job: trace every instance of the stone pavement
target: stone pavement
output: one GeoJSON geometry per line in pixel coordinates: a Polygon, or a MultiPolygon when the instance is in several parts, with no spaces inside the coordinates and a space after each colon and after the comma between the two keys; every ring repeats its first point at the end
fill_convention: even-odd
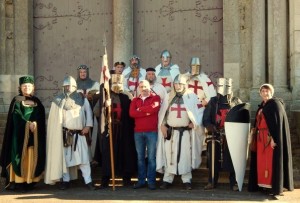
{"type": "Polygon", "coordinates": [[[34,190],[26,193],[22,193],[19,191],[8,191],[1,189],[0,196],[0,203],[13,202],[34,202],[39,203],[74,202],[124,202],[128,201],[133,202],[149,202],[153,203],[160,202],[220,202],[257,202],[278,200],[275,202],[300,202],[300,189],[297,189],[291,192],[285,192],[283,196],[274,197],[261,192],[251,193],[247,192],[247,187],[245,184],[242,192],[238,192],[230,191],[228,183],[222,183],[218,185],[218,188],[210,191],[204,191],[203,188],[205,184],[204,182],[199,182],[193,183],[193,190],[187,192],[182,186],[179,177],[176,177],[174,184],[170,189],[164,190],[159,189],[151,191],[147,188],[144,188],[135,190],[130,187],[121,187],[120,181],[116,181],[116,188],[114,192],[111,187],[104,189],[93,191],[89,191],[80,179],[72,182],[71,186],[68,190],[64,191],[59,190],[57,185],[51,186],[39,183],[34,190]]]}

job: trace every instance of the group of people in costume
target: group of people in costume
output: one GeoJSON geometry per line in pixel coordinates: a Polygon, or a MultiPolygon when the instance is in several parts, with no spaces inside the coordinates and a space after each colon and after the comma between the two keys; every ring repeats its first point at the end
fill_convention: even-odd
{"type": "MultiPolygon", "coordinates": [[[[229,171],[230,190],[240,190],[236,175],[236,164],[231,149],[231,142],[226,126],[229,121],[229,113],[236,120],[246,120],[250,126],[249,111],[241,100],[233,95],[231,78],[217,78],[216,90],[212,80],[201,70],[200,58],[191,57],[189,72],[182,74],[178,65],[171,63],[172,55],[167,49],[161,52],[161,63],[155,67],[142,68],[140,58],[134,54],[130,59],[128,68],[124,62],[116,62],[112,71],[108,90],[104,85],[90,79],[88,65],[79,65],[77,82],[72,76],[65,76],[62,86],[63,91],[52,100],[46,129],[45,122],[45,109],[40,100],[34,96],[34,80],[32,76],[24,76],[19,79],[19,94],[13,98],[9,109],[0,161],[2,169],[1,175],[6,178],[6,188],[13,190],[17,188],[24,190],[32,189],[35,183],[43,177],[46,184],[60,183],[59,188],[66,191],[70,186],[70,181],[77,179],[79,168],[87,188],[91,190],[97,189],[91,178],[91,163],[100,164],[102,171],[101,188],[109,187],[113,167],[117,177],[122,178],[124,186],[132,185],[131,179],[137,174],[138,181],[133,185],[134,189],[147,187],[151,190],[157,189],[156,172],[162,173],[163,177],[159,189],[166,189],[171,187],[175,176],[180,174],[185,190],[192,190],[192,171],[200,167],[202,154],[206,146],[207,166],[209,170],[208,183],[203,189],[211,190],[217,187],[220,170],[229,171]],[[240,118],[234,114],[241,112],[240,106],[247,112],[245,118],[240,118]],[[114,156],[110,157],[112,147],[114,156]]],[[[274,97],[274,87],[269,84],[263,84],[258,91],[262,99],[255,118],[254,127],[244,140],[250,145],[251,161],[248,187],[249,191],[256,191],[260,188],[268,188],[273,195],[280,195],[285,189],[293,191],[293,178],[291,144],[288,120],[282,99],[274,97]]],[[[236,132],[235,137],[241,136],[236,132]]]]}

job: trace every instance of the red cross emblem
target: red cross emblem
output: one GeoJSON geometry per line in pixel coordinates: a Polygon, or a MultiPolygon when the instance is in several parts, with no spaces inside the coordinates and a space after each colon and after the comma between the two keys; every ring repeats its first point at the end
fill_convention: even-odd
{"type": "Polygon", "coordinates": [[[226,116],[229,111],[229,109],[220,109],[219,112],[220,110],[220,114],[217,113],[216,116],[216,122],[220,125],[217,127],[221,128],[225,127],[224,126],[226,116]]]}
{"type": "Polygon", "coordinates": [[[112,112],[115,113],[116,113],[116,117],[115,118],[119,120],[121,119],[121,113],[122,111],[120,103],[116,103],[118,104],[114,103],[113,105],[112,112]]]}
{"type": "Polygon", "coordinates": [[[181,111],[186,111],[186,108],[181,108],[179,103],[178,105],[177,103],[177,108],[175,107],[171,107],[171,111],[177,111],[177,118],[181,118],[181,111]]]}
{"type": "Polygon", "coordinates": [[[199,89],[203,90],[203,87],[199,85],[198,87],[198,82],[200,81],[195,80],[194,83],[195,85],[190,84],[189,83],[188,88],[193,88],[194,89],[194,93],[197,94],[198,90],[199,89]]]}
{"type": "Polygon", "coordinates": [[[206,82],[208,86],[213,85],[213,82],[211,80],[210,82],[206,82]]]}
{"type": "Polygon", "coordinates": [[[135,82],[128,80],[128,84],[129,88],[131,86],[137,87],[138,85],[137,86],[138,81],[135,82]]]}
{"type": "Polygon", "coordinates": [[[167,78],[161,78],[162,82],[162,85],[165,87],[169,86],[170,88],[171,86],[171,82],[167,83],[167,78]]]}

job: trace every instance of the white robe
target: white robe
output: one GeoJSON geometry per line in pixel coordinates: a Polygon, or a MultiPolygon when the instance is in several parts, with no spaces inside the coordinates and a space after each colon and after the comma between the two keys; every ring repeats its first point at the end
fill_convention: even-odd
{"type": "MultiPolygon", "coordinates": [[[[198,109],[197,104],[199,103],[196,94],[187,89],[182,98],[184,103],[189,120],[194,124],[194,128],[190,131],[186,131],[183,133],[190,133],[190,135],[183,135],[188,137],[191,139],[188,141],[183,139],[181,144],[181,157],[185,158],[181,158],[178,166],[178,170],[179,174],[185,174],[199,167],[201,162],[201,152],[200,147],[201,143],[199,137],[195,135],[195,131],[199,127],[200,123],[200,119],[197,113],[198,109]],[[187,151],[192,154],[186,154],[187,151]],[[185,151],[184,149],[191,149],[185,151]]],[[[177,172],[177,158],[177,153],[175,153],[171,159],[171,152],[170,148],[174,152],[177,152],[179,139],[178,138],[179,132],[174,130],[173,141],[169,140],[159,139],[158,142],[164,142],[162,143],[158,143],[157,154],[164,154],[164,157],[157,157],[157,163],[164,163],[164,165],[157,166],[157,172],[164,173],[165,171],[169,173],[176,174],[177,172]]]]}
{"type": "MultiPolygon", "coordinates": [[[[172,64],[172,66],[170,68],[171,81],[168,82],[171,82],[171,86],[172,86],[174,79],[179,73],[180,75],[180,69],[178,65],[176,64],[172,64]]],[[[155,68],[156,77],[158,77],[159,74],[161,70],[162,66],[162,64],[158,64],[155,68]]],[[[172,87],[168,88],[166,88],[168,93],[169,91],[170,93],[170,89],[172,89],[172,87]]]]}
{"type": "Polygon", "coordinates": [[[63,110],[65,100],[62,100],[60,107],[56,103],[52,102],[49,114],[48,121],[47,132],[46,155],[45,177],[44,182],[47,184],[55,184],[55,182],[59,182],[63,175],[63,173],[67,173],[67,167],[70,167],[69,171],[71,179],[72,180],[77,178],[77,166],[81,164],[85,164],[89,163],[88,145],[87,145],[85,136],[79,136],[77,143],[76,151],[72,151],[72,154],[70,153],[71,147],[65,148],[63,145],[62,128],[65,127],[69,129],[76,130],[74,129],[80,130],[86,126],[93,126],[92,116],[92,112],[88,100],[84,98],[84,102],[83,106],[78,106],[74,109],[67,111],[63,110]]]}
{"type": "MultiPolygon", "coordinates": [[[[164,148],[164,141],[163,143],[164,137],[161,131],[161,125],[167,109],[168,107],[168,101],[169,97],[167,92],[164,86],[158,83],[155,83],[151,88],[156,94],[160,96],[161,102],[160,111],[159,109],[158,118],[158,135],[157,148],[164,148]]],[[[163,152],[165,150],[157,150],[156,157],[156,168],[162,168],[165,164],[165,160],[163,152]]]]}

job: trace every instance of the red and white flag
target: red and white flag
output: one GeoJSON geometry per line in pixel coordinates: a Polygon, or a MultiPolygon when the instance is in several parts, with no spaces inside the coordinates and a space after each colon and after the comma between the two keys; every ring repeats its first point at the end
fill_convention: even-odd
{"type": "Polygon", "coordinates": [[[103,84],[104,84],[105,89],[108,90],[109,88],[109,79],[111,78],[108,66],[108,61],[107,57],[106,48],[105,49],[105,54],[103,56],[102,65],[100,77],[100,85],[103,84]]]}
{"type": "MultiPolygon", "coordinates": [[[[106,92],[109,92],[109,79],[111,78],[110,73],[108,66],[108,62],[106,48],[105,49],[105,54],[103,55],[102,66],[100,76],[100,86],[101,88],[102,83],[105,90],[106,90],[106,92]]],[[[103,93],[102,97],[103,99],[104,97],[103,102],[102,106],[103,108],[101,111],[101,122],[100,126],[101,126],[100,132],[103,133],[105,129],[106,122],[106,116],[104,112],[105,112],[105,101],[110,98],[106,98],[105,92],[104,90],[103,93]]]]}

